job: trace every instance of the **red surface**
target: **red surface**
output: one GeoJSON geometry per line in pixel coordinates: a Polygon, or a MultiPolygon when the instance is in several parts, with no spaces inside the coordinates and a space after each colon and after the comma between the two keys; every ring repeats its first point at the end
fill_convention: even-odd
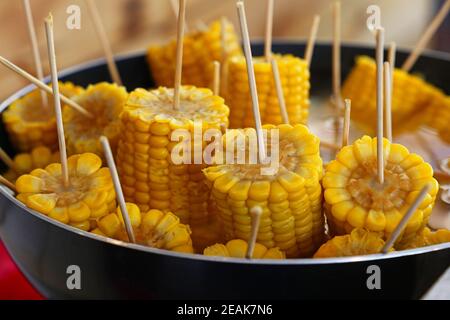
{"type": "Polygon", "coordinates": [[[1,241],[0,242],[0,300],[39,300],[43,299],[41,295],[31,286],[23,275],[19,270],[10,257],[6,250],[1,241]]]}

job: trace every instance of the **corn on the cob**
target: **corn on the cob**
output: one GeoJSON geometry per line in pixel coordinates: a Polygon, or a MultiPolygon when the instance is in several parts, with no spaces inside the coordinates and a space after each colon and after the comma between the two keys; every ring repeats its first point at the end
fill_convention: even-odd
{"type": "MultiPolygon", "coordinates": [[[[249,240],[251,229],[251,222],[250,209],[255,206],[263,207],[263,213],[257,238],[257,242],[269,248],[278,247],[285,252],[288,257],[311,256],[323,240],[324,224],[322,212],[322,192],[320,181],[322,174],[322,161],[319,154],[319,139],[310,133],[304,125],[280,125],[276,126],[263,126],[267,129],[279,129],[279,140],[280,160],[278,173],[271,175],[262,175],[260,169],[265,165],[255,164],[231,164],[219,165],[207,168],[204,172],[211,186],[213,196],[219,212],[219,218],[224,228],[226,240],[237,239],[249,240]]],[[[249,135],[254,129],[231,130],[224,136],[225,140],[240,134],[249,135]]],[[[267,138],[267,144],[269,149],[271,139],[267,138]]],[[[236,150],[227,150],[228,153],[236,150]]]]}
{"type": "MultiPolygon", "coordinates": [[[[310,77],[308,65],[305,60],[289,55],[272,55],[277,62],[285,98],[286,106],[289,118],[291,124],[306,124],[308,117],[310,101],[309,102],[310,77]]],[[[236,56],[229,60],[228,81],[228,89],[226,99],[230,109],[230,128],[254,127],[254,122],[252,107],[251,98],[249,89],[245,58],[240,56],[236,56]]],[[[283,123],[280,111],[279,104],[273,78],[271,63],[262,58],[254,58],[254,65],[261,116],[262,124],[279,124],[283,123]]]]}
{"type": "MultiPolygon", "coordinates": [[[[204,253],[202,253],[206,256],[218,256],[222,257],[245,258],[246,252],[247,252],[248,244],[245,240],[237,239],[228,241],[226,244],[216,244],[212,246],[205,248],[204,253]]],[[[285,253],[278,248],[271,248],[269,249],[262,244],[256,243],[255,246],[252,257],[254,259],[285,259],[286,257],[285,253]]]]}
{"type": "MultiPolygon", "coordinates": [[[[12,103],[10,107],[3,113],[3,121],[10,139],[14,147],[21,152],[30,152],[34,147],[41,146],[45,146],[53,150],[57,149],[58,143],[53,104],[53,99],[49,96],[49,103],[48,107],[42,106],[41,92],[37,89],[12,103]]],[[[83,88],[76,86],[69,82],[59,84],[60,92],[69,98],[83,92],[83,88]]]]}
{"type": "MultiPolygon", "coordinates": [[[[218,20],[211,23],[207,30],[196,31],[186,35],[183,40],[184,53],[183,54],[183,66],[182,83],[188,85],[193,85],[199,87],[209,87],[213,79],[213,61],[221,61],[225,64],[222,60],[223,52],[221,41],[221,22],[218,20]]],[[[173,85],[176,61],[176,41],[173,40],[167,44],[162,46],[151,46],[148,50],[147,59],[151,69],[152,75],[157,86],[164,86],[169,87],[173,85]]],[[[225,49],[226,57],[230,58],[237,55],[241,55],[241,48],[233,26],[230,22],[226,21],[226,47],[225,49]]]]}
{"type": "MultiPolygon", "coordinates": [[[[127,209],[136,238],[137,243],[152,247],[180,252],[193,253],[192,241],[190,237],[191,232],[189,226],[181,224],[178,217],[169,212],[165,213],[159,210],[154,209],[142,214],[138,206],[132,203],[126,203],[127,209]]],[[[124,241],[128,241],[128,238],[120,208],[119,206],[116,212],[107,215],[98,220],[98,227],[91,232],[101,235],[110,237],[124,241]]]]}
{"type": "Polygon", "coordinates": [[[383,187],[377,181],[377,161],[376,157],[377,139],[364,136],[353,144],[345,147],[338,153],[336,159],[328,164],[323,181],[325,200],[325,209],[332,234],[339,235],[350,233],[354,229],[360,227],[371,231],[383,233],[385,239],[391,234],[422,188],[429,182],[432,186],[425,199],[408,223],[398,242],[408,241],[424,228],[429,218],[439,187],[437,182],[433,177],[432,167],[416,154],[410,153],[407,148],[399,144],[392,144],[384,138],[383,145],[385,164],[384,176],[385,180],[383,187]]]}
{"type": "MultiPolygon", "coordinates": [[[[352,100],[352,119],[362,126],[367,133],[372,134],[376,133],[376,63],[372,58],[365,56],[361,56],[356,59],[356,64],[345,81],[342,90],[342,96],[352,100]]],[[[430,99],[429,91],[425,81],[400,69],[395,69],[393,76],[392,109],[392,118],[393,128],[398,132],[406,129],[410,130],[420,125],[420,121],[411,121],[416,112],[420,112],[430,99]]],[[[415,119],[420,120],[420,118],[415,119]]]]}
{"type": "Polygon", "coordinates": [[[321,258],[342,257],[375,254],[380,253],[385,243],[380,233],[373,232],[360,228],[354,228],[350,234],[334,237],[321,246],[318,251],[314,254],[314,258],[321,258]]]}
{"type": "Polygon", "coordinates": [[[9,169],[4,175],[5,178],[13,182],[21,175],[29,173],[35,169],[44,168],[48,165],[59,161],[59,152],[53,152],[48,148],[44,146],[40,146],[32,149],[30,153],[21,153],[16,155],[13,159],[14,167],[9,169]]]}
{"type": "Polygon", "coordinates": [[[61,163],[50,164],[43,169],[35,169],[31,173],[20,176],[15,183],[18,193],[17,198],[27,206],[60,222],[88,231],[96,226],[95,220],[109,213],[111,209],[115,209],[115,193],[108,168],[101,168],[101,159],[96,155],[89,153],[75,155],[68,158],[69,177],[70,185],[65,187],[63,181],[61,163]]]}
{"type": "Polygon", "coordinates": [[[442,140],[449,144],[450,144],[450,125],[449,127],[450,119],[450,96],[445,95],[442,91],[429,85],[432,97],[429,103],[423,109],[427,111],[420,114],[423,117],[425,113],[425,123],[430,127],[436,130],[442,140]]]}
{"type": "Polygon", "coordinates": [[[431,231],[427,226],[422,231],[422,232],[408,242],[397,245],[396,248],[398,250],[403,250],[416,248],[433,245],[448,242],[450,242],[450,230],[444,229],[440,229],[435,231],[431,231]]]}
{"type": "Polygon", "coordinates": [[[120,121],[119,117],[128,96],[126,89],[115,84],[103,82],[94,85],[90,85],[85,91],[80,94],[73,97],[72,99],[94,115],[94,119],[88,121],[85,116],[74,110],[68,106],[64,106],[63,113],[63,118],[68,155],[90,152],[103,157],[103,150],[99,141],[100,136],[106,136],[110,142],[113,153],[115,153],[120,133],[120,121]]]}
{"type": "MultiPolygon", "coordinates": [[[[165,88],[149,91],[138,89],[131,93],[121,117],[123,133],[120,138],[117,156],[117,165],[126,200],[137,204],[143,212],[152,209],[167,210],[172,212],[179,217],[183,223],[189,223],[192,228],[195,223],[204,222],[208,217],[207,207],[209,194],[201,171],[206,164],[175,164],[171,158],[171,150],[180,143],[171,139],[172,133],[178,129],[183,129],[194,138],[194,122],[202,125],[201,135],[207,129],[220,129],[228,126],[228,117],[229,111],[222,98],[213,95],[209,89],[201,89],[190,86],[182,86],[180,90],[180,110],[173,110],[173,90],[165,88]]],[[[197,148],[193,147],[191,152],[193,157],[202,155],[198,154],[197,148]]],[[[203,147],[207,144],[203,141],[203,147]]]]}

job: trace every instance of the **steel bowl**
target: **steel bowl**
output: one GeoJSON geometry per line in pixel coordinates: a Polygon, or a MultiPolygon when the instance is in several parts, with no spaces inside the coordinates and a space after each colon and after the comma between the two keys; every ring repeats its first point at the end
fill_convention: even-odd
{"type": "MultiPolygon", "coordinates": [[[[186,299],[295,299],[330,298],[420,298],[450,265],[450,243],[391,253],[343,258],[323,259],[296,259],[281,261],[235,259],[176,253],[122,242],[88,233],[55,221],[24,206],[5,187],[0,187],[0,236],[16,264],[35,288],[47,298],[66,299],[93,298],[186,299]],[[379,282],[376,288],[372,284],[375,276],[379,282]],[[74,281],[74,276],[79,276],[79,282],[74,281]]],[[[325,101],[329,97],[331,61],[331,48],[329,44],[319,43],[316,48],[312,66],[312,101],[325,101]]],[[[148,88],[153,84],[143,52],[117,58],[119,70],[129,91],[138,87],[148,88]]],[[[415,67],[429,80],[448,92],[450,88],[450,73],[442,72],[450,67],[449,55],[429,53],[420,58],[415,67]]],[[[104,61],[98,60],[61,72],[60,80],[71,81],[82,86],[110,79],[104,61]]],[[[357,55],[374,53],[372,48],[344,44],[342,48],[342,73],[347,75],[357,55]]],[[[274,42],[274,52],[303,55],[304,45],[297,42],[274,42]]],[[[34,86],[29,86],[16,93],[1,104],[0,113],[16,99],[31,91],[34,86]]],[[[13,150],[6,138],[4,128],[0,127],[3,133],[0,138],[1,146],[12,154],[13,150]]],[[[261,54],[263,46],[258,42],[254,47],[254,54],[261,54]]],[[[320,107],[313,105],[310,112],[314,115],[322,113],[320,107]]],[[[406,52],[400,51],[397,58],[400,63],[406,58],[406,52]]],[[[316,117],[315,126],[320,124],[320,117],[316,117]]]]}

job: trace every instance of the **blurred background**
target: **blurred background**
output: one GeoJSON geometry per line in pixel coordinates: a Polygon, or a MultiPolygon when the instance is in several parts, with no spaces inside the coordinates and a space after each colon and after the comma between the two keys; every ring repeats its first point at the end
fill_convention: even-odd
{"type": "MultiPolygon", "coordinates": [[[[175,17],[169,0],[95,0],[101,15],[115,54],[145,49],[150,43],[162,42],[175,35],[176,29],[175,17]]],[[[400,47],[409,47],[413,46],[442,2],[438,0],[342,0],[342,41],[373,44],[373,38],[366,27],[366,10],[369,5],[376,4],[381,8],[381,20],[386,32],[386,42],[395,40],[400,47]]],[[[31,0],[40,49],[46,74],[48,70],[43,20],[51,10],[55,20],[55,37],[59,70],[102,56],[102,51],[93,28],[91,20],[83,0],[31,0]],[[81,9],[81,30],[66,29],[67,9],[70,5],[78,5],[81,9]]],[[[314,14],[321,14],[321,23],[318,35],[318,40],[330,40],[332,32],[331,25],[331,5],[333,0],[275,0],[274,38],[291,38],[305,39],[308,35],[314,14]]],[[[0,0],[0,54],[33,74],[34,70],[22,1],[0,0]]],[[[224,15],[237,24],[235,0],[188,0],[187,11],[187,24],[192,29],[202,21],[207,23],[224,15]]],[[[264,35],[265,0],[245,0],[251,37],[257,39],[264,35]]],[[[0,100],[28,83],[4,68],[0,66],[0,100]]],[[[446,20],[428,48],[450,52],[450,19],[446,20]]]]}

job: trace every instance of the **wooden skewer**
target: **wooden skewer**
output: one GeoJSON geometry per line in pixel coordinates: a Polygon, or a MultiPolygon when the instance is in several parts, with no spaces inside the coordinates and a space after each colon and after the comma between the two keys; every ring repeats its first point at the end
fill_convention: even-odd
{"type": "Polygon", "coordinates": [[[349,99],[345,99],[345,108],[344,121],[343,136],[342,145],[343,147],[348,145],[349,141],[350,126],[351,112],[351,100],[349,99]]]}
{"type": "Polygon", "coordinates": [[[309,66],[310,66],[312,59],[313,54],[319,26],[320,22],[320,15],[315,15],[314,18],[313,23],[310,34],[307,44],[304,58],[308,65],[309,66]]]}
{"type": "Polygon", "coordinates": [[[116,64],[114,58],[113,52],[109,41],[103,24],[99,13],[97,8],[93,0],[85,0],[90,14],[95,27],[96,32],[103,49],[107,63],[108,68],[112,81],[121,86],[123,84],[116,64]]]}
{"type": "Polygon", "coordinates": [[[332,59],[333,70],[332,68],[333,92],[335,106],[337,110],[341,110],[342,103],[340,90],[341,86],[341,50],[340,46],[341,38],[341,5],[340,1],[336,1],[333,6],[333,36],[332,59]]]}
{"type": "Polygon", "coordinates": [[[389,46],[388,55],[388,61],[390,65],[391,69],[391,74],[393,77],[393,72],[395,68],[396,58],[396,42],[391,42],[389,46]]]}
{"type": "Polygon", "coordinates": [[[17,192],[17,190],[15,185],[11,182],[1,175],[0,176],[0,184],[2,184],[14,191],[16,194],[17,192]]]}
{"type": "MultiPolygon", "coordinates": [[[[179,0],[170,0],[170,4],[173,12],[176,19],[178,19],[179,7],[179,0]]],[[[188,32],[188,27],[186,23],[185,28],[185,32],[188,32]]]]}
{"type": "MultiPolygon", "coordinates": [[[[0,55],[0,63],[9,69],[26,79],[41,89],[50,94],[53,94],[52,88],[25,71],[14,64],[5,58],[0,55]]],[[[92,114],[88,112],[88,111],[78,104],[61,94],[60,93],[60,97],[63,102],[76,110],[85,116],[89,118],[94,118],[92,114]]]]}
{"type": "MultiPolygon", "coordinates": [[[[44,78],[44,74],[38,44],[31,8],[29,0],[23,0],[23,4],[25,11],[29,35],[32,48],[33,55],[35,66],[37,78],[42,81],[44,78]]],[[[41,98],[42,105],[44,109],[48,109],[48,97],[45,91],[40,90],[41,98]]]]}
{"type": "Polygon", "coordinates": [[[0,147],[0,158],[9,168],[14,170],[15,165],[13,159],[5,152],[3,148],[0,147]]]}
{"type": "Polygon", "coordinates": [[[262,212],[263,214],[262,208],[258,206],[251,208],[250,213],[252,219],[252,223],[250,239],[249,238],[246,256],[247,259],[252,259],[253,253],[257,238],[262,212]]]}
{"type": "Polygon", "coordinates": [[[262,129],[261,118],[260,114],[258,97],[256,83],[252,54],[246,17],[244,4],[242,1],[238,1],[237,4],[238,14],[240,26],[241,34],[243,41],[245,57],[246,61],[248,78],[252,102],[252,107],[255,123],[255,127],[257,136],[258,144],[259,158],[260,164],[264,162],[266,153],[265,148],[264,137],[262,129]]]}
{"type": "Polygon", "coordinates": [[[173,106],[175,110],[179,110],[180,106],[180,91],[182,76],[182,69],[183,47],[183,42],[185,27],[185,18],[186,4],[186,0],[179,0],[179,13],[177,21],[177,39],[176,62],[175,80],[174,87],[174,104],[173,106]]]}
{"type": "Polygon", "coordinates": [[[416,198],[403,217],[393,232],[389,237],[382,249],[381,252],[385,254],[389,252],[389,251],[396,241],[408,222],[417,209],[420,205],[430,189],[431,189],[431,185],[427,183],[422,189],[419,194],[416,198]]]}
{"type": "Polygon", "coordinates": [[[112,153],[109,142],[107,137],[101,135],[100,139],[108,166],[110,171],[114,186],[116,194],[117,199],[120,207],[123,220],[125,224],[126,231],[130,242],[136,243],[134,232],[132,227],[124,196],[120,182],[117,170],[112,153]]]}
{"type": "Polygon", "coordinates": [[[425,48],[427,44],[433,36],[441,24],[445,19],[450,9],[450,0],[447,0],[441,8],[440,10],[429,25],[424,33],[403,65],[402,68],[404,71],[409,72],[425,48]]]}
{"type": "Polygon", "coordinates": [[[54,42],[53,25],[53,19],[51,13],[45,20],[45,30],[47,39],[48,53],[50,65],[53,95],[56,120],[61,164],[63,181],[65,187],[69,187],[69,175],[67,157],[65,139],[62,116],[58,80],[57,66],[56,59],[54,42]]]}
{"type": "Polygon", "coordinates": [[[214,61],[213,64],[214,68],[213,81],[213,91],[214,95],[219,95],[220,93],[220,80],[221,70],[221,66],[220,62],[216,61],[214,61]]]}
{"type": "Polygon", "coordinates": [[[271,58],[271,63],[274,80],[280,111],[283,121],[286,125],[290,123],[285,101],[284,94],[280,77],[279,70],[277,62],[274,58],[271,58]]]}
{"type": "Polygon", "coordinates": [[[268,63],[271,59],[272,53],[272,40],[273,26],[274,4],[274,0],[267,0],[266,22],[265,37],[265,58],[268,63]]]}
{"type": "Polygon", "coordinates": [[[377,107],[377,166],[378,182],[383,185],[384,181],[384,164],[383,141],[383,76],[383,71],[384,49],[384,28],[378,28],[376,32],[376,56],[377,74],[376,78],[377,82],[377,95],[376,99],[377,107]]]}
{"type": "Polygon", "coordinates": [[[391,79],[392,81],[391,72],[391,68],[389,62],[385,62],[384,65],[384,83],[385,105],[385,122],[386,138],[391,142],[393,141],[392,134],[392,90],[391,79]]]}

